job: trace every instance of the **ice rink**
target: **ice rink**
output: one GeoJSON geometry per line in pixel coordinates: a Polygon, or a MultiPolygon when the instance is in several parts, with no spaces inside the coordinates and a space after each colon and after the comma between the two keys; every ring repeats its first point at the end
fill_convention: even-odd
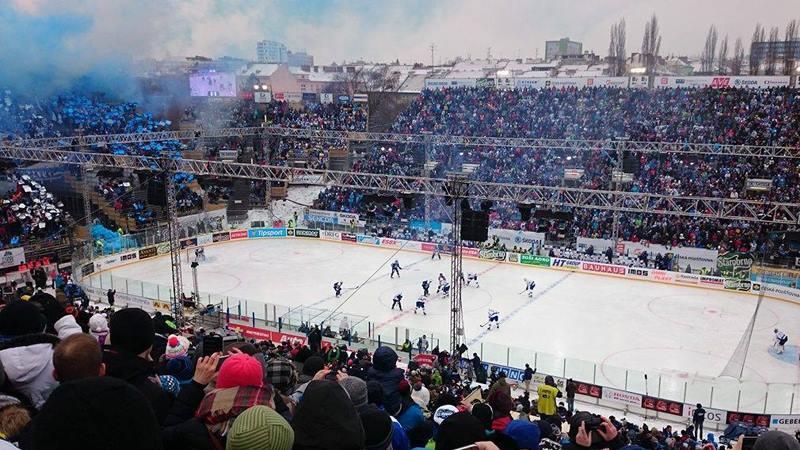
{"type": "MultiPolygon", "coordinates": [[[[564,357],[572,370],[584,363],[588,379],[619,388],[645,383],[631,378],[643,373],[667,375],[674,380],[686,380],[696,384],[717,377],[734,352],[758,302],[755,296],[514,265],[464,259],[464,272],[479,272],[480,288],[463,286],[463,299],[466,337],[472,353],[483,345],[485,360],[517,366],[524,362],[534,363],[534,352],[543,352],[535,357],[540,370],[561,373],[564,357]],[[500,311],[500,329],[488,331],[478,325],[486,322],[488,308],[500,311]],[[533,278],[538,285],[532,298],[520,293],[524,288],[523,277],[533,278]],[[617,368],[632,369],[627,375],[617,368]]],[[[441,339],[442,348],[447,348],[449,299],[433,295],[427,305],[427,316],[413,313],[414,301],[422,292],[421,281],[431,279],[434,293],[439,272],[449,277],[450,263],[448,255],[432,261],[429,254],[396,250],[309,239],[241,240],[206,247],[207,261],[198,267],[199,291],[294,307],[304,305],[365,316],[375,325],[375,333],[393,337],[395,327],[410,328],[412,342],[423,332],[441,339]],[[396,257],[403,268],[400,278],[389,279],[389,265],[396,257]],[[390,310],[393,296],[403,292],[403,312],[390,310]],[[339,279],[346,289],[339,300],[333,296],[332,284],[339,279]]],[[[797,351],[794,324],[800,323],[800,305],[765,298],[753,333],[744,379],[761,383],[798,383],[797,351]],[[784,329],[791,338],[785,354],[780,356],[769,350],[774,328],[784,329]]],[[[169,258],[161,257],[110,270],[112,276],[170,285],[169,258]]],[[[190,291],[191,274],[185,259],[184,283],[190,291]]]]}

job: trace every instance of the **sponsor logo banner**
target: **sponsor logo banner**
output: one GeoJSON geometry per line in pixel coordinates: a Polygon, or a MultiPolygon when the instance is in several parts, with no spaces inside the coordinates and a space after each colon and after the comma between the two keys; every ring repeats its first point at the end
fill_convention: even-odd
{"type": "Polygon", "coordinates": [[[770,427],[774,428],[777,427],[788,427],[797,428],[800,424],[800,415],[771,415],[770,427]]]}
{"type": "Polygon", "coordinates": [[[421,242],[420,247],[422,251],[427,251],[431,252],[435,250],[437,247],[437,245],[436,244],[426,243],[422,243],[421,242]]]}
{"type": "Polygon", "coordinates": [[[212,236],[209,234],[204,234],[206,235],[201,235],[197,237],[197,245],[203,245],[207,244],[212,243],[212,236]]]}
{"type": "Polygon", "coordinates": [[[498,250],[486,249],[480,249],[479,252],[479,256],[481,259],[485,259],[501,261],[505,260],[506,252],[498,250]]]}
{"type": "Polygon", "coordinates": [[[463,256],[477,258],[481,255],[480,254],[478,249],[472,248],[462,247],[461,251],[463,256]]]}
{"type": "Polygon", "coordinates": [[[298,228],[294,230],[295,234],[295,237],[318,238],[320,237],[320,231],[315,229],[302,229],[298,228]]]}
{"type": "Polygon", "coordinates": [[[655,397],[643,396],[642,401],[642,408],[675,415],[679,416],[683,416],[683,404],[679,402],[656,398],[655,397]]]}
{"type": "Polygon", "coordinates": [[[87,276],[95,272],[95,265],[93,262],[89,262],[91,263],[86,264],[81,267],[81,272],[82,276],[87,276]]]}
{"type": "Polygon", "coordinates": [[[248,238],[272,238],[287,237],[287,230],[284,228],[257,228],[248,230],[248,238]]]}
{"type": "Polygon", "coordinates": [[[546,256],[531,255],[523,254],[520,257],[519,261],[521,264],[532,265],[536,266],[549,267],[551,263],[551,258],[546,256]]]}
{"type": "MultiPolygon", "coordinates": [[[[727,417],[727,411],[716,409],[708,408],[704,407],[706,413],[705,418],[705,422],[709,423],[720,424],[725,424],[727,417]]],[[[694,413],[696,409],[696,406],[692,404],[684,404],[683,417],[690,419],[692,419],[694,413]]]]}
{"type": "Polygon", "coordinates": [[[730,290],[749,291],[751,290],[752,284],[750,280],[725,279],[723,283],[724,288],[730,290]]]}
{"type": "Polygon", "coordinates": [[[581,261],[558,258],[551,258],[551,267],[560,267],[572,269],[579,269],[581,266],[581,261]]]}
{"type": "Polygon", "coordinates": [[[216,242],[229,241],[230,239],[230,233],[228,232],[222,232],[220,233],[214,233],[212,236],[212,242],[216,242]]]}
{"type": "Polygon", "coordinates": [[[697,285],[700,281],[700,276],[698,275],[682,273],[677,273],[675,276],[675,281],[678,283],[690,284],[697,285]]]}
{"type": "Polygon", "coordinates": [[[140,260],[156,256],[158,253],[158,249],[154,246],[155,247],[150,247],[144,248],[139,250],[139,255],[138,257],[140,260]]]}
{"type": "Polygon", "coordinates": [[[750,270],[753,263],[753,258],[750,253],[738,252],[727,252],[718,256],[717,263],[717,268],[718,270],[724,278],[742,279],[750,279],[750,270]]]}
{"type": "Polygon", "coordinates": [[[157,247],[157,251],[159,255],[164,254],[166,254],[170,252],[170,246],[169,242],[164,242],[166,243],[161,243],[156,246],[157,247]]]}
{"type": "Polygon", "coordinates": [[[131,253],[122,255],[119,257],[121,262],[133,260],[137,258],[137,253],[135,252],[133,253],[131,253]]]}
{"type": "Polygon", "coordinates": [[[631,406],[641,407],[642,403],[642,396],[639,394],[608,388],[602,389],[602,399],[625,404],[631,406]]]}
{"type": "Polygon", "coordinates": [[[761,283],[760,289],[767,294],[773,295],[782,298],[786,299],[800,302],[800,290],[790,288],[778,285],[774,285],[765,283],[761,283]]]}
{"type": "Polygon", "coordinates": [[[254,327],[247,325],[230,322],[228,326],[231,329],[240,332],[245,337],[249,339],[268,340],[274,342],[284,342],[288,341],[292,343],[297,342],[302,344],[306,344],[306,336],[297,334],[293,334],[280,332],[254,327]]]}
{"type": "Polygon", "coordinates": [[[342,241],[351,242],[357,242],[357,238],[355,234],[343,232],[342,234],[341,232],[341,239],[342,241]]]}
{"type": "Polygon", "coordinates": [[[516,263],[518,264],[520,255],[516,253],[508,253],[508,261],[516,263]]]}
{"type": "MultiPolygon", "coordinates": [[[[115,296],[115,307],[132,307],[141,309],[149,312],[153,312],[157,309],[153,300],[145,297],[131,294],[118,292],[115,296]]],[[[88,286],[81,286],[86,293],[105,301],[106,297],[106,292],[103,288],[88,286]]],[[[169,306],[167,303],[166,311],[169,311],[169,306]]]]}
{"type": "Polygon", "coordinates": [[[380,239],[375,237],[362,235],[357,235],[357,242],[359,243],[375,245],[380,245],[380,239]]]}
{"type": "Polygon", "coordinates": [[[294,237],[294,228],[290,227],[288,228],[287,229],[287,236],[294,237]]]}
{"type": "Polygon", "coordinates": [[[576,385],[576,393],[582,395],[589,396],[595,398],[601,398],[603,389],[602,387],[597,385],[576,381],[574,381],[576,385]]]}
{"type": "Polygon", "coordinates": [[[599,263],[582,262],[581,266],[582,270],[587,271],[600,273],[604,273],[618,275],[625,275],[626,271],[626,267],[599,263]]]}
{"type": "Polygon", "coordinates": [[[433,367],[434,363],[437,358],[435,355],[429,354],[418,354],[413,356],[412,360],[417,363],[421,366],[433,367]]]}
{"type": "Polygon", "coordinates": [[[330,231],[325,230],[321,231],[321,238],[327,240],[332,240],[337,241],[341,240],[341,233],[337,231],[330,231]]]}
{"type": "Polygon", "coordinates": [[[180,241],[180,247],[181,249],[185,249],[189,247],[192,247],[197,245],[197,238],[192,238],[188,239],[184,239],[180,241]]]}
{"type": "Polygon", "coordinates": [[[770,415],[760,414],[755,414],[735,412],[728,412],[727,417],[726,424],[741,422],[751,425],[754,425],[762,427],[769,427],[771,422],[770,415]]]}
{"type": "Polygon", "coordinates": [[[638,268],[629,267],[627,270],[627,273],[629,276],[644,277],[646,278],[650,276],[650,272],[648,269],[638,268]]]}
{"type": "Polygon", "coordinates": [[[717,287],[722,287],[723,285],[723,278],[706,276],[700,276],[700,284],[701,284],[709,285],[717,287]]]}
{"type": "Polygon", "coordinates": [[[17,266],[25,262],[25,256],[24,247],[13,248],[4,250],[0,252],[0,268],[5,268],[10,267],[17,266]]]}
{"type": "Polygon", "coordinates": [[[383,246],[397,248],[401,246],[401,244],[398,240],[390,238],[382,238],[380,241],[380,245],[383,246]]]}
{"type": "Polygon", "coordinates": [[[674,282],[675,280],[674,274],[672,272],[657,270],[650,269],[650,276],[655,280],[663,282],[674,282]]]}
{"type": "Polygon", "coordinates": [[[247,230],[235,230],[230,232],[230,238],[231,240],[238,239],[244,239],[248,238],[248,234],[247,230]]]}

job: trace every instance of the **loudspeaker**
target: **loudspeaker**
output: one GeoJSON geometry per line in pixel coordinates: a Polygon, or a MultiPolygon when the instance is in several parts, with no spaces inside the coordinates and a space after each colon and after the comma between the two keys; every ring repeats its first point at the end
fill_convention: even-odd
{"type": "Polygon", "coordinates": [[[483,242],[488,240],[489,217],[488,212],[466,210],[462,212],[461,229],[461,240],[483,242]]]}
{"type": "Polygon", "coordinates": [[[531,217],[532,205],[528,204],[519,204],[518,207],[522,221],[525,222],[529,221],[531,217]]]}
{"type": "Polygon", "coordinates": [[[164,181],[161,177],[153,177],[148,181],[147,192],[147,202],[152,205],[166,207],[166,189],[164,181]]]}
{"type": "Polygon", "coordinates": [[[623,155],[623,159],[622,166],[623,172],[628,173],[637,173],[640,168],[640,160],[636,156],[631,153],[626,151],[623,155]]]}

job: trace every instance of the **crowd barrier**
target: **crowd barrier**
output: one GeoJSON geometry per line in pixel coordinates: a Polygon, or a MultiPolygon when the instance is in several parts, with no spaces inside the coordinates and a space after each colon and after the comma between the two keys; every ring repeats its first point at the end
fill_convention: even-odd
{"type": "MultiPolygon", "coordinates": [[[[707,424],[723,428],[728,423],[742,421],[766,426],[790,428],[800,424],[800,397],[794,396],[800,385],[785,383],[764,383],[719,379],[703,380],[652,373],[648,380],[643,372],[491,343],[479,343],[474,351],[479,354],[487,367],[496,366],[507,373],[512,380],[521,380],[522,368],[526,362],[538,368],[540,376],[553,375],[563,385],[568,377],[579,382],[579,395],[599,405],[674,420],[682,420],[692,415],[694,403],[702,403],[708,412],[707,424]]],[[[548,269],[592,274],[764,296],[800,304],[800,291],[789,287],[749,281],[566,259],[466,247],[462,249],[463,257],[548,269]]],[[[78,265],[76,276],[89,293],[102,298],[108,288],[118,289],[117,304],[134,306],[150,310],[169,311],[170,288],[136,280],[113,277],[108,269],[168,254],[168,242],[97,258],[78,265]]],[[[437,244],[338,231],[298,228],[251,228],[223,231],[182,239],[180,243],[182,249],[246,239],[278,239],[291,238],[314,239],[407,251],[432,252],[437,244]]],[[[201,303],[223,304],[229,315],[231,325],[254,339],[305,339],[301,334],[278,330],[280,319],[292,308],[245,299],[200,293],[201,303]]],[[[426,334],[443,348],[448,348],[448,336],[436,336],[428,331],[396,326],[378,335],[368,321],[355,330],[364,342],[400,345],[406,338],[415,343],[416,337],[426,334]]]]}

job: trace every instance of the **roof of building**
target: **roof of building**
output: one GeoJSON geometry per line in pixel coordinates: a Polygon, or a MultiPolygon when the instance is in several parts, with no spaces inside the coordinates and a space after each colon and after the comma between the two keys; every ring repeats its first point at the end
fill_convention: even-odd
{"type": "Polygon", "coordinates": [[[259,76],[270,76],[278,69],[279,65],[277,64],[263,64],[260,63],[256,64],[252,64],[248,66],[241,69],[238,75],[243,76],[248,76],[252,75],[259,76]]]}

